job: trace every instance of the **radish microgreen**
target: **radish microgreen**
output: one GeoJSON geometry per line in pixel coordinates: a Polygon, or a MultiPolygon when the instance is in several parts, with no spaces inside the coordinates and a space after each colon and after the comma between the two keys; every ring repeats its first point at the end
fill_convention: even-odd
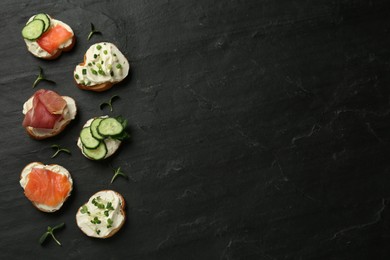
{"type": "Polygon", "coordinates": [[[100,31],[96,30],[94,25],[95,24],[91,23],[91,31],[88,36],[88,40],[90,40],[93,35],[96,34],[102,34],[100,31]]]}
{"type": "Polygon", "coordinates": [[[43,71],[43,70],[40,66],[39,68],[39,74],[34,82],[32,86],[32,88],[35,88],[38,84],[39,82],[44,81],[54,84],[57,84],[53,81],[45,78],[43,71]]]}
{"type": "Polygon", "coordinates": [[[48,226],[47,229],[47,231],[40,237],[39,242],[42,245],[48,236],[50,235],[56,243],[60,246],[61,246],[61,244],[59,240],[54,236],[54,231],[61,228],[65,225],[64,223],[60,223],[60,224],[53,227],[48,226]]]}

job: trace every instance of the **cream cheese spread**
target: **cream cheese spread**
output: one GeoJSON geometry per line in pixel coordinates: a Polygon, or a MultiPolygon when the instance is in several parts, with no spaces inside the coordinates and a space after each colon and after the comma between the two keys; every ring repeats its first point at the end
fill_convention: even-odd
{"type": "MultiPolygon", "coordinates": [[[[51,54],[46,51],[40,47],[37,41],[33,41],[25,39],[24,40],[29,51],[34,55],[40,58],[49,58],[55,54],[55,53],[51,54]]],[[[51,28],[57,25],[60,25],[70,32],[74,35],[74,33],[70,26],[58,20],[52,18],[48,15],[47,15],[50,19],[50,28],[51,28]]],[[[59,49],[63,49],[68,47],[72,44],[73,40],[71,37],[69,40],[59,46],[59,49]]],[[[35,15],[30,18],[26,24],[27,24],[34,19],[35,15]]]]}
{"type": "Polygon", "coordinates": [[[82,206],[77,212],[76,217],[77,224],[83,232],[89,236],[99,238],[105,237],[109,235],[113,230],[119,228],[122,224],[124,220],[124,214],[122,214],[121,209],[123,207],[122,200],[115,191],[109,190],[105,190],[99,192],[95,194],[89,199],[87,203],[82,206]]]}
{"type": "Polygon", "coordinates": [[[94,87],[92,86],[109,82],[114,83],[122,81],[128,74],[130,66],[128,61],[124,55],[119,50],[114,44],[107,42],[92,44],[85,54],[84,63],[76,66],[74,73],[74,77],[77,83],[82,85],[94,87]]]}

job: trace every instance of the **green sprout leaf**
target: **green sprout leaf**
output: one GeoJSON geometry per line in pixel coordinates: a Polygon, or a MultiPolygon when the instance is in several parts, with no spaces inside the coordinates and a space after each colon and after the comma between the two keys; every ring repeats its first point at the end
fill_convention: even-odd
{"type": "Polygon", "coordinates": [[[35,88],[38,84],[39,82],[44,81],[54,84],[57,84],[53,81],[45,78],[43,71],[43,70],[40,66],[39,68],[39,74],[34,82],[32,86],[32,88],[35,88]]]}
{"type": "Polygon", "coordinates": [[[119,99],[119,96],[117,95],[115,95],[111,97],[108,102],[104,102],[100,104],[100,109],[103,110],[105,106],[109,106],[110,110],[110,112],[113,112],[113,108],[112,103],[114,100],[119,99]]]}
{"type": "Polygon", "coordinates": [[[56,152],[50,157],[52,158],[56,157],[60,152],[65,152],[63,153],[71,154],[70,150],[66,149],[67,148],[63,148],[59,145],[55,144],[51,146],[54,149],[56,149],[56,152]]]}
{"type": "Polygon", "coordinates": [[[126,179],[128,179],[128,176],[121,171],[121,167],[116,168],[118,169],[113,169],[114,173],[114,174],[111,180],[111,184],[113,183],[115,179],[119,176],[121,176],[126,179]]]}
{"type": "Polygon", "coordinates": [[[88,39],[89,41],[94,34],[99,34],[101,35],[102,33],[100,31],[96,30],[94,25],[95,24],[91,23],[91,30],[88,36],[88,39]]]}
{"type": "Polygon", "coordinates": [[[53,227],[48,226],[47,229],[47,231],[40,237],[39,242],[42,245],[45,241],[49,235],[51,236],[56,243],[60,246],[61,246],[61,244],[59,240],[55,237],[54,232],[56,230],[61,228],[65,225],[64,223],[60,223],[60,224],[53,227]]]}

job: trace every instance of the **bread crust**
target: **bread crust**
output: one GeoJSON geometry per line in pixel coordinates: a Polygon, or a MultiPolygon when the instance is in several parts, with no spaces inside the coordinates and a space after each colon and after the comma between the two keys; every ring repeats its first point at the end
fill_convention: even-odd
{"type": "MultiPolygon", "coordinates": [[[[37,140],[41,140],[55,136],[61,133],[72,120],[72,119],[67,120],[63,119],[60,122],[61,124],[59,128],[57,130],[53,131],[43,134],[37,135],[34,131],[35,128],[27,126],[25,129],[28,135],[32,138],[37,140]]],[[[74,99],[68,96],[61,96],[64,98],[68,98],[70,99],[76,104],[74,99]]],[[[78,115],[77,114],[77,107],[76,105],[76,109],[74,112],[74,116],[78,115]]],[[[30,99],[34,97],[34,95],[33,94],[30,98],[30,99]]],[[[68,103],[67,101],[67,105],[68,107],[68,103]]]]}
{"type": "MultiPolygon", "coordinates": [[[[52,213],[58,211],[62,206],[65,202],[70,196],[73,189],[73,183],[71,180],[71,188],[67,195],[62,202],[62,204],[60,208],[52,210],[47,210],[44,208],[40,207],[39,203],[38,203],[31,201],[34,207],[43,212],[50,213],[52,213]]],[[[23,168],[22,172],[21,170],[20,179],[24,178],[23,177],[22,174],[24,170],[30,166],[32,164],[36,164],[44,166],[44,168],[55,166],[59,166],[65,169],[63,166],[56,164],[52,164],[46,165],[41,162],[31,162],[23,168]]],[[[71,179],[71,175],[69,173],[69,176],[66,177],[69,179],[71,179]]],[[[30,174],[29,172],[28,174],[30,174]]],[[[24,187],[23,188],[24,190],[24,187]]]]}
{"type": "MultiPolygon", "coordinates": [[[[98,237],[90,236],[91,237],[102,239],[105,239],[111,237],[117,233],[123,226],[126,221],[126,213],[125,211],[126,203],[123,196],[119,193],[115,191],[111,190],[101,190],[92,195],[90,198],[101,192],[106,192],[111,191],[115,193],[117,195],[121,202],[120,214],[123,216],[123,221],[120,223],[118,227],[112,230],[111,231],[110,233],[105,236],[101,237],[98,237]]],[[[87,234],[85,233],[78,224],[77,217],[77,212],[76,215],[76,222],[79,228],[82,232],[88,236],[90,235],[87,234]]],[[[79,211],[81,210],[83,205],[84,205],[89,202],[88,201],[84,203],[78,210],[79,211]]]]}

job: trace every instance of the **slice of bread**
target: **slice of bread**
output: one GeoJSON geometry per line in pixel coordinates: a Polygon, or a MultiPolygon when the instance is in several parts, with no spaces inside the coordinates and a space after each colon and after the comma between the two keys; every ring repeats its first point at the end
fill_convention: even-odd
{"type": "Polygon", "coordinates": [[[88,90],[98,92],[105,91],[124,80],[128,75],[130,67],[128,60],[114,44],[107,42],[102,42],[91,45],[85,54],[83,62],[77,65],[74,71],[74,79],[77,87],[83,90],[88,90]]]}
{"type": "MultiPolygon", "coordinates": [[[[104,158],[105,159],[113,155],[119,148],[122,142],[119,140],[111,138],[105,138],[104,141],[105,144],[107,149],[107,153],[104,158]]],[[[93,159],[88,157],[84,152],[83,149],[83,145],[81,141],[80,136],[77,141],[77,145],[81,151],[81,152],[86,158],[90,159],[94,160],[93,159]]],[[[96,117],[90,119],[84,124],[83,128],[86,127],[90,126],[92,122],[96,117]]],[[[107,118],[108,116],[106,115],[104,116],[100,116],[100,118],[107,118]]]]}
{"type": "Polygon", "coordinates": [[[105,239],[113,236],[122,228],[126,220],[125,205],[125,201],[122,195],[115,191],[111,190],[103,190],[93,194],[86,203],[80,207],[76,214],[76,222],[81,231],[85,234],[90,237],[105,239]],[[103,208],[99,208],[96,203],[101,204],[103,208]],[[109,218],[112,222],[107,222],[109,218]],[[110,209],[109,205],[113,207],[110,209]]]}
{"type": "Polygon", "coordinates": [[[29,181],[29,175],[31,172],[33,168],[37,168],[46,169],[63,175],[67,177],[68,180],[71,185],[71,187],[67,195],[62,201],[62,202],[53,207],[54,206],[51,206],[40,203],[33,201],[31,201],[32,203],[38,210],[49,213],[59,210],[70,195],[73,188],[73,181],[70,174],[68,170],[64,168],[64,167],[57,164],[44,165],[43,163],[39,162],[33,162],[24,167],[24,168],[21,173],[20,178],[20,184],[24,190],[29,181]]]}
{"type": "MultiPolygon", "coordinates": [[[[40,140],[55,136],[62,132],[69,123],[75,118],[77,113],[77,109],[75,101],[73,98],[66,96],[62,96],[65,100],[67,104],[66,108],[64,110],[62,119],[56,123],[53,129],[49,129],[35,128],[29,126],[25,127],[26,131],[29,135],[31,137],[35,139],[40,140]]],[[[33,101],[34,95],[24,103],[23,108],[23,114],[25,115],[33,106],[33,101]]]]}
{"type": "MultiPolygon", "coordinates": [[[[64,27],[65,29],[73,34],[73,37],[61,45],[60,46],[54,53],[50,53],[41,48],[37,42],[38,41],[33,41],[25,39],[24,40],[28,50],[31,54],[38,58],[44,59],[47,60],[52,60],[58,58],[61,54],[63,52],[69,52],[74,46],[76,42],[76,38],[74,33],[71,27],[67,24],[61,21],[55,19],[48,15],[47,15],[50,19],[51,27],[56,25],[60,25],[64,27]]],[[[35,15],[31,17],[30,17],[27,23],[26,24],[30,22],[34,19],[35,15]]]]}

